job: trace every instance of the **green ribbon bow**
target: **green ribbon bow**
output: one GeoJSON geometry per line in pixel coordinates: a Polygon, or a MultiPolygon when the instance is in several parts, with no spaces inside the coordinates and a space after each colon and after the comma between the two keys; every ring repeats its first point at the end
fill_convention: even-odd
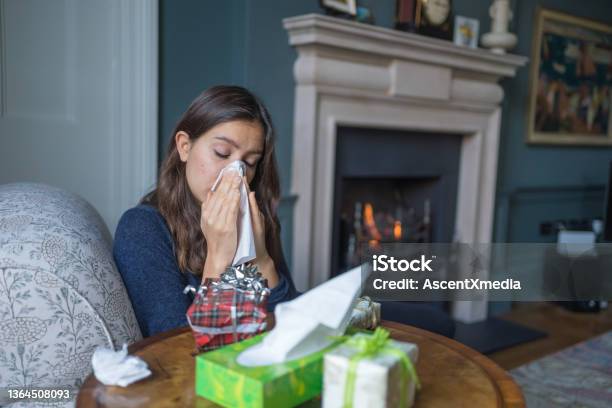
{"type": "MultiPolygon", "coordinates": [[[[379,327],[375,329],[372,335],[362,336],[355,336],[349,337],[345,344],[359,351],[350,358],[347,376],[347,380],[344,392],[344,399],[343,408],[351,408],[354,394],[356,378],[356,371],[358,364],[362,359],[373,357],[380,353],[397,357],[400,361],[402,368],[402,373],[403,383],[407,382],[408,377],[415,382],[417,389],[420,388],[420,382],[413,364],[404,351],[392,345],[389,338],[390,332],[383,328],[379,327]]],[[[407,395],[407,387],[403,386],[401,392],[400,406],[405,407],[407,395]]]]}

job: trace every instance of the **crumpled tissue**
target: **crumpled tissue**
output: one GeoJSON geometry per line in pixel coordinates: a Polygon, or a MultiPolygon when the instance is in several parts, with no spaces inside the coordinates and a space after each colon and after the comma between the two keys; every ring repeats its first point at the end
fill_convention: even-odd
{"type": "MultiPolygon", "coordinates": [[[[251,218],[247,187],[243,180],[240,187],[240,199],[238,221],[238,243],[235,255],[231,266],[237,266],[250,261],[256,258],[255,242],[251,218]]],[[[221,170],[211,189],[214,192],[222,177],[225,172],[233,171],[237,172],[242,178],[246,173],[246,166],[244,162],[240,161],[234,161],[221,170]]]]}
{"type": "Polygon", "coordinates": [[[110,349],[99,347],[96,349],[92,357],[92,365],[95,377],[105,385],[117,385],[124,387],[141,379],[148,377],[151,373],[146,362],[139,357],[127,355],[127,345],[124,343],[122,349],[117,351],[110,349]]]}

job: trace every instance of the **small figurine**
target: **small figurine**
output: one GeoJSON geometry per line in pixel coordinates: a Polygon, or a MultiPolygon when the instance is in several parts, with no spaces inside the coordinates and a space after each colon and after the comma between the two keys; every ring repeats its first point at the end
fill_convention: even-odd
{"type": "Polygon", "coordinates": [[[514,48],[517,42],[517,37],[515,34],[508,32],[509,21],[513,19],[513,14],[509,6],[509,0],[494,0],[489,10],[490,17],[492,18],[492,31],[483,35],[481,39],[482,45],[491,49],[492,52],[499,54],[504,54],[508,50],[514,48]]]}

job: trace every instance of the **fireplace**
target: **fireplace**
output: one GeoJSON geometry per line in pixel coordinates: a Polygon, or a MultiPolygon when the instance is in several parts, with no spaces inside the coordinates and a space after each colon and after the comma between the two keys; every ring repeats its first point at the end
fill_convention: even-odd
{"type": "Polygon", "coordinates": [[[336,161],[334,192],[334,206],[331,267],[331,274],[335,275],[361,263],[361,252],[362,244],[374,246],[387,242],[453,242],[461,137],[454,134],[434,134],[423,132],[360,128],[344,126],[337,129],[336,161]]]}
{"type": "MultiPolygon", "coordinates": [[[[515,55],[498,55],[482,49],[470,49],[445,41],[320,15],[310,14],[284,19],[290,44],[296,48],[298,56],[294,64],[295,92],[291,193],[296,197],[293,213],[291,257],[291,271],[298,289],[306,290],[325,281],[342,269],[340,249],[345,228],[340,221],[343,213],[350,223],[357,201],[362,203],[362,218],[367,203],[369,216],[383,218],[389,213],[394,226],[412,207],[417,219],[429,200],[431,240],[477,243],[491,242],[493,222],[503,88],[497,83],[501,78],[513,76],[528,59],[515,55]],[[367,197],[373,188],[387,192],[367,197]],[[374,203],[374,199],[383,199],[386,193],[390,196],[384,203],[374,203]],[[452,159],[443,157],[447,148],[452,159]],[[449,164],[448,170],[438,167],[449,164]],[[392,198],[397,193],[401,199],[392,198]]],[[[486,302],[457,302],[452,303],[453,317],[466,322],[484,320],[487,312],[486,302]]],[[[483,268],[481,277],[486,278],[488,271],[483,268]]]]}

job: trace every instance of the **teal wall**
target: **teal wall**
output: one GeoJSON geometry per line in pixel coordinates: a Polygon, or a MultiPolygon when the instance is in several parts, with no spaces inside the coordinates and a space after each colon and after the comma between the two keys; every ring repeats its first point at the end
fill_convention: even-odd
{"type": "Polygon", "coordinates": [[[203,90],[213,85],[224,83],[229,84],[243,84],[246,69],[244,51],[247,31],[244,20],[246,11],[238,0],[212,1],[186,0],[160,0],[160,21],[159,56],[160,60],[159,83],[159,115],[160,143],[159,147],[160,160],[164,156],[171,133],[177,121],[193,99],[203,90]]]}
{"type": "MultiPolygon", "coordinates": [[[[164,153],[174,124],[193,98],[202,90],[214,84],[227,83],[246,86],[262,98],[270,110],[276,126],[278,138],[277,148],[284,199],[280,212],[285,250],[290,261],[291,208],[294,198],[288,196],[290,190],[294,88],[292,69],[297,53],[288,45],[287,33],[282,26],[282,18],[319,11],[318,0],[228,0],[224,1],[160,0],[160,154],[164,153]]],[[[527,146],[524,142],[526,106],[529,74],[528,67],[520,69],[517,77],[503,82],[506,95],[503,108],[495,231],[497,241],[544,241],[552,238],[538,236],[538,224],[549,220],[598,216],[601,211],[601,186],[605,183],[607,163],[612,159],[612,149],[600,148],[527,146]]],[[[605,21],[612,24],[612,0],[515,0],[511,3],[516,15],[510,28],[519,35],[519,43],[514,53],[530,56],[534,13],[537,5],[605,21]]],[[[481,33],[489,30],[488,8],[491,0],[454,0],[454,13],[480,19],[481,33]]],[[[395,0],[372,0],[358,2],[372,8],[377,25],[390,28],[393,24],[395,0]]]]}
{"type": "MultiPolygon", "coordinates": [[[[530,242],[544,242],[554,240],[556,236],[539,236],[538,227],[540,222],[549,221],[599,217],[603,214],[604,186],[606,182],[609,163],[612,159],[612,148],[544,146],[527,145],[524,141],[527,130],[526,120],[529,83],[529,67],[520,70],[516,78],[504,81],[505,97],[503,110],[497,195],[496,227],[495,232],[497,241],[530,242]]],[[[612,0],[548,0],[526,1],[515,1],[515,17],[511,30],[518,34],[519,41],[514,53],[531,57],[532,35],[537,6],[571,14],[575,16],[596,19],[612,25],[612,0]]]]}

